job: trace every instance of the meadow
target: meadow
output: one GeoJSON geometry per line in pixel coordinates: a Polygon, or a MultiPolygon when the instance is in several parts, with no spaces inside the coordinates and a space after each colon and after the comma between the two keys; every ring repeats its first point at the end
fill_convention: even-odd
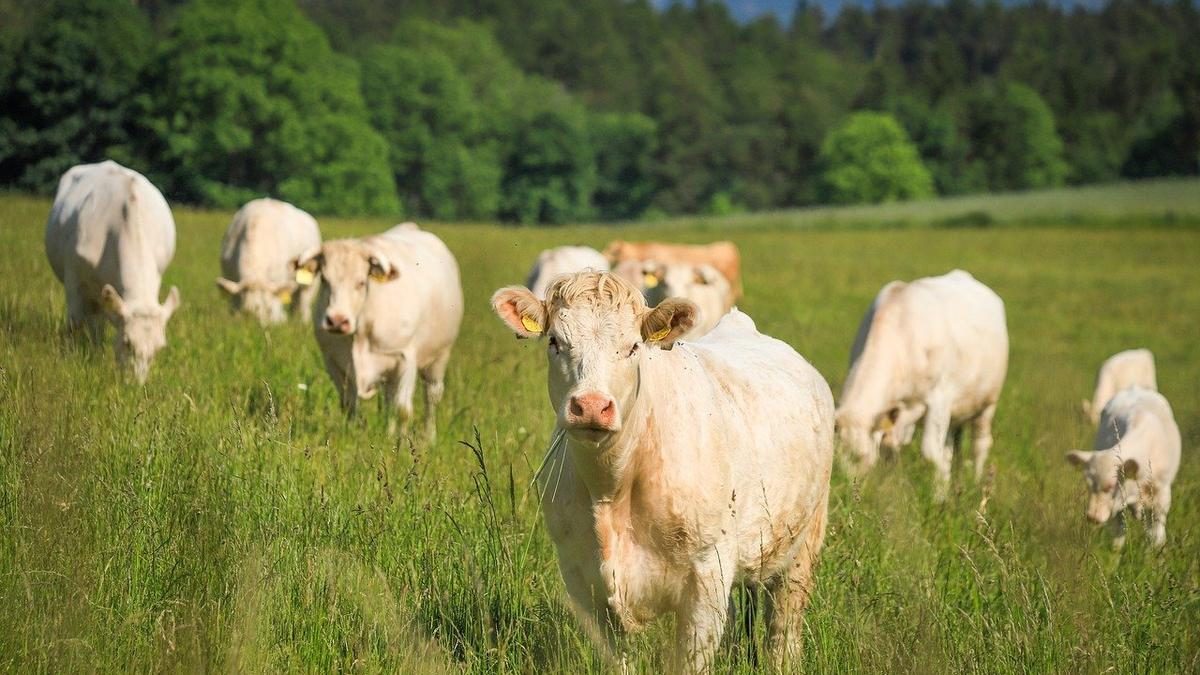
{"type": "MultiPolygon", "coordinates": [[[[989,203],[901,209],[900,228],[893,208],[666,223],[534,229],[482,225],[433,225],[460,261],[467,304],[464,326],[451,363],[435,446],[390,436],[374,404],[354,421],[342,417],[309,327],[296,322],[263,331],[251,318],[231,314],[217,286],[219,241],[231,213],[177,209],[178,250],[165,282],[181,287],[183,302],[145,388],[132,385],[117,373],[110,348],[80,346],[62,336],[63,293],[45,261],[41,239],[49,200],[0,196],[0,585],[0,670],[15,672],[123,671],[598,672],[605,668],[570,614],[531,483],[554,421],[546,399],[543,345],[516,341],[492,315],[486,300],[498,286],[521,282],[538,251],[551,245],[657,237],[696,242],[728,236],[742,248],[746,310],[763,331],[791,343],[840,391],[857,322],[877,290],[888,281],[966,268],[1006,299],[1012,348],[1009,378],[999,407],[989,475],[976,485],[961,462],[946,504],[931,503],[930,469],[913,447],[858,482],[835,472],[828,534],[806,622],[807,672],[1200,672],[1200,234],[1196,182],[1125,189],[1126,198],[1049,196],[1036,227],[1010,227],[1032,212],[1003,200],[995,216],[945,220],[957,213],[988,213],[989,203]],[[1111,552],[1107,533],[1084,522],[1084,480],[1062,457],[1069,448],[1090,448],[1094,432],[1079,411],[1104,357],[1135,345],[1155,351],[1160,388],[1173,404],[1185,442],[1164,551],[1154,551],[1136,524],[1122,553],[1111,552]],[[1051,206],[1071,198],[1083,211],[1051,206]]],[[[727,640],[717,672],[756,672],[754,646],[765,634],[760,627],[727,640]]],[[[655,649],[671,633],[662,624],[631,642],[636,671],[660,671],[655,649]]],[[[386,220],[322,218],[325,238],[371,233],[391,225],[386,220]]]]}

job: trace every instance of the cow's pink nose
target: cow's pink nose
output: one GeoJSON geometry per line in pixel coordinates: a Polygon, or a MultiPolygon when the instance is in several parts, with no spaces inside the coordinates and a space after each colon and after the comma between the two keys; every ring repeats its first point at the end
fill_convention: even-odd
{"type": "Polygon", "coordinates": [[[350,319],[340,314],[326,314],[323,320],[323,328],[328,332],[340,334],[345,334],[350,332],[350,319]]]}
{"type": "Polygon", "coordinates": [[[615,403],[611,397],[595,392],[570,397],[567,422],[574,426],[588,427],[604,429],[610,429],[614,426],[616,412],[615,403]]]}

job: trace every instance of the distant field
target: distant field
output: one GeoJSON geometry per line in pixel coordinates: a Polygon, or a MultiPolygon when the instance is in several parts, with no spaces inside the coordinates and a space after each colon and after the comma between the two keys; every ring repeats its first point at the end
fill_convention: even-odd
{"type": "MultiPolygon", "coordinates": [[[[968,268],[1007,302],[1012,349],[1009,378],[997,418],[992,477],[981,488],[960,465],[948,504],[930,504],[930,471],[914,448],[857,484],[835,472],[829,533],[808,618],[806,672],[1127,672],[1200,673],[1200,229],[1173,227],[1164,214],[1200,217],[1200,182],[1164,181],[1150,184],[857,209],[802,211],[687,224],[535,229],[477,225],[435,226],[461,262],[467,317],[451,364],[436,448],[391,438],[373,404],[360,422],[343,420],[308,327],[295,324],[264,331],[248,318],[231,315],[216,285],[219,240],[231,213],[179,211],[179,246],[166,282],[181,286],[183,303],[145,389],[120,382],[110,349],[84,350],[60,338],[64,298],[41,252],[48,200],[0,197],[0,495],[0,670],[15,672],[138,671],[603,672],[602,665],[570,615],[530,482],[552,428],[541,345],[515,341],[491,314],[486,299],[500,285],[522,281],[538,250],[565,242],[602,246],[610,238],[734,239],[744,252],[746,310],[764,331],[795,345],[839,391],[857,322],[876,291],[887,281],[968,268]],[[1163,553],[1150,551],[1137,525],[1123,554],[1110,553],[1107,535],[1083,522],[1084,484],[1062,453],[1091,444],[1092,431],[1078,410],[1104,357],[1130,346],[1151,347],[1184,435],[1184,456],[1163,553]],[[984,209],[1002,224],[1038,215],[1045,228],[871,229],[871,225],[924,222],[984,209]],[[1131,230],[1108,227],[1126,216],[1141,223],[1131,230]],[[855,222],[862,230],[804,226],[855,222]]],[[[634,641],[634,663],[642,673],[662,669],[649,648],[669,634],[665,624],[634,641]]],[[[321,219],[327,238],[385,229],[388,220],[321,219]]],[[[744,637],[728,641],[718,672],[753,672],[744,637]]]]}
{"type": "Polygon", "coordinates": [[[1200,178],[1169,178],[1082,187],[956,197],[891,204],[844,207],[817,207],[725,217],[677,218],[665,222],[678,226],[720,229],[732,227],[774,228],[865,229],[930,226],[956,228],[983,227],[997,225],[1070,226],[1090,228],[1102,227],[1119,228],[1152,226],[1165,227],[1200,227],[1200,178]]]}

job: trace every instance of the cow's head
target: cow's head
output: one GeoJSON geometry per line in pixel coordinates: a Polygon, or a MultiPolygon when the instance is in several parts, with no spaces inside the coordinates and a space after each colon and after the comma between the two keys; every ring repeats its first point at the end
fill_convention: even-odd
{"type": "Polygon", "coordinates": [[[898,447],[896,435],[902,432],[894,428],[900,411],[897,407],[866,418],[843,408],[836,411],[835,424],[839,444],[841,463],[848,473],[860,474],[872,468],[878,461],[880,454],[880,447],[887,442],[887,447],[898,447]]]}
{"type": "Polygon", "coordinates": [[[101,293],[101,303],[108,317],[116,328],[114,348],[119,366],[131,368],[139,383],[145,383],[154,357],[166,344],[166,324],[180,304],[180,294],[177,287],[172,286],[165,301],[161,305],[153,301],[146,303],[126,303],[112,285],[105,285],[101,293]]]}
{"type": "Polygon", "coordinates": [[[1127,504],[1126,481],[1136,480],[1140,467],[1138,462],[1132,458],[1122,461],[1117,452],[1110,450],[1091,452],[1079,450],[1074,450],[1067,453],[1066,458],[1069,463],[1082,469],[1089,493],[1089,498],[1086,514],[1087,518],[1095,523],[1105,523],[1115,514],[1124,509],[1127,504]]]}
{"type": "Polygon", "coordinates": [[[388,283],[398,278],[400,273],[384,254],[362,240],[345,239],[330,241],[298,258],[293,264],[297,283],[302,285],[315,282],[318,274],[323,281],[317,306],[324,309],[323,314],[313,316],[322,329],[332,334],[351,335],[358,329],[358,320],[366,301],[371,285],[388,283]]]}
{"type": "Polygon", "coordinates": [[[599,444],[621,430],[639,391],[639,365],[646,348],[669,348],[677,338],[692,327],[698,309],[688,300],[671,297],[650,310],[635,287],[612,273],[586,272],[557,278],[547,291],[547,300],[540,300],[524,287],[509,287],[498,290],[491,299],[495,312],[519,338],[546,338],[549,398],[561,425],[574,439],[599,444]]]}
{"type": "Polygon", "coordinates": [[[216,281],[217,285],[229,295],[232,306],[236,309],[244,311],[254,316],[264,325],[280,323],[287,319],[286,309],[292,302],[299,289],[299,285],[294,281],[274,283],[259,279],[244,279],[236,282],[219,276],[216,281]]]}

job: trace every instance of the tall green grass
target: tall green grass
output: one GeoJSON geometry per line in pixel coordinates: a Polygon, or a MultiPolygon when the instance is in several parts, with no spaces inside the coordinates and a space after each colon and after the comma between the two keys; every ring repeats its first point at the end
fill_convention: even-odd
{"type": "MultiPolygon", "coordinates": [[[[648,226],[532,230],[484,226],[435,226],[461,261],[467,316],[451,365],[437,444],[431,448],[387,435],[384,418],[370,405],[359,420],[344,420],[308,327],[295,323],[263,331],[250,319],[230,314],[217,287],[218,242],[231,214],[179,211],[179,249],[166,281],[181,286],[184,301],[145,388],[128,385],[115,370],[110,348],[81,347],[61,337],[63,295],[42,254],[41,233],[49,202],[9,196],[0,200],[0,467],[0,670],[20,672],[191,670],[243,671],[586,672],[605,668],[570,615],[530,482],[554,422],[546,400],[542,346],[514,340],[490,314],[486,298],[499,285],[520,282],[541,247],[663,235],[648,226]]],[[[723,230],[712,222],[704,229],[673,228],[669,237],[692,241],[728,235],[743,249],[746,295],[743,306],[764,331],[792,343],[839,389],[857,322],[876,290],[888,281],[966,268],[1007,301],[1012,348],[1009,378],[999,411],[990,478],[976,486],[961,466],[946,505],[930,503],[930,469],[912,449],[857,484],[835,474],[828,536],[808,617],[806,664],[809,672],[1200,672],[1200,356],[1200,233],[1187,229],[927,229],[852,231],[723,230]],[[1091,445],[1092,432],[1078,410],[1104,357],[1134,345],[1155,350],[1161,389],[1173,404],[1185,439],[1165,551],[1153,552],[1136,526],[1124,553],[1112,553],[1106,535],[1083,522],[1084,482],[1062,458],[1064,450],[1091,445]]],[[[727,640],[719,672],[755,671],[748,644],[763,638],[760,630],[727,640]]],[[[661,665],[655,653],[669,634],[665,625],[633,640],[633,664],[651,673],[661,665]]],[[[388,221],[324,219],[327,238],[383,230],[388,221]]]]}

